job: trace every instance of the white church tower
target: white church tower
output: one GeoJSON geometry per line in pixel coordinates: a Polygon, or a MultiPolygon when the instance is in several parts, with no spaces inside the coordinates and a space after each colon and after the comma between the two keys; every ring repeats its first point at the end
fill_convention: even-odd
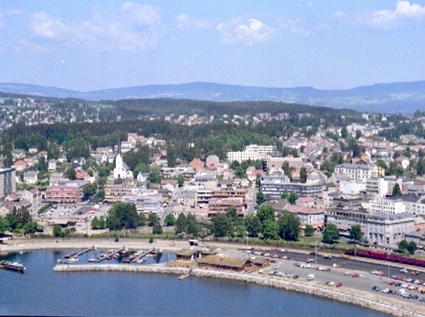
{"type": "Polygon", "coordinates": [[[113,175],[114,179],[124,179],[132,177],[132,173],[129,168],[124,162],[122,157],[121,148],[121,142],[119,142],[118,147],[118,153],[116,157],[116,165],[113,171],[113,175]]]}

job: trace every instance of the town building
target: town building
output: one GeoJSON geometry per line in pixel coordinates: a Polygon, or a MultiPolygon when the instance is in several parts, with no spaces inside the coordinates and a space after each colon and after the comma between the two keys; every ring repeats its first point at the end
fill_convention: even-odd
{"type": "Polygon", "coordinates": [[[0,168],[0,198],[6,197],[6,196],[15,192],[16,192],[16,175],[15,170],[12,166],[12,168],[0,168]]]}

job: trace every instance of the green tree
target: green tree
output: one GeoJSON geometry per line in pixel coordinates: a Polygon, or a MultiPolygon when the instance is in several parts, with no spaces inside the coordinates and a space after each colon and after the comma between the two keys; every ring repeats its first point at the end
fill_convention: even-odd
{"type": "Polygon", "coordinates": [[[121,202],[117,202],[110,210],[106,223],[106,227],[110,230],[117,230],[119,231],[123,229],[133,229],[137,228],[138,222],[139,221],[138,216],[137,210],[134,204],[126,204],[121,202]]]}
{"type": "Polygon", "coordinates": [[[75,169],[71,166],[65,171],[64,175],[65,177],[71,180],[76,180],[76,173],[75,169]]]}
{"type": "Polygon", "coordinates": [[[159,222],[156,213],[151,213],[153,212],[149,213],[148,218],[148,225],[150,226],[154,226],[155,224],[155,223],[159,222]]]}
{"type": "Polygon", "coordinates": [[[297,198],[299,198],[297,193],[294,191],[292,191],[289,196],[288,201],[291,205],[295,205],[297,200],[299,199],[297,198]]]}
{"type": "Polygon", "coordinates": [[[161,225],[158,220],[154,225],[152,231],[153,234],[162,234],[163,232],[163,230],[161,225]]]}
{"type": "Polygon", "coordinates": [[[198,237],[200,231],[200,227],[198,222],[196,219],[195,215],[189,213],[186,218],[186,221],[187,233],[193,236],[194,237],[198,237]]]}
{"type": "Polygon", "coordinates": [[[143,212],[139,214],[138,217],[138,227],[142,227],[146,225],[146,218],[144,213],[143,212]]]}
{"type": "Polygon", "coordinates": [[[356,224],[351,226],[350,235],[350,239],[357,241],[360,241],[362,239],[363,235],[360,225],[356,224]]]}
{"type": "Polygon", "coordinates": [[[306,225],[304,231],[305,236],[313,236],[313,235],[315,231],[314,227],[310,225],[306,225]]]}
{"type": "Polygon", "coordinates": [[[185,181],[184,176],[181,174],[180,173],[177,177],[178,185],[180,187],[182,187],[185,181]]]}
{"type": "Polygon", "coordinates": [[[53,236],[56,237],[64,237],[64,232],[63,232],[61,227],[58,225],[54,225],[53,230],[53,236]]]}
{"type": "Polygon", "coordinates": [[[283,210],[278,214],[278,218],[277,223],[279,236],[284,240],[297,241],[299,235],[300,229],[300,221],[298,216],[285,210],[283,210]]]}
{"type": "Polygon", "coordinates": [[[33,221],[29,221],[31,222],[27,222],[22,228],[25,234],[32,234],[36,232],[37,230],[37,223],[33,221]]]}
{"type": "Polygon", "coordinates": [[[177,218],[176,221],[175,226],[175,230],[177,234],[179,233],[183,233],[183,232],[187,233],[187,231],[186,216],[182,213],[180,213],[177,218]]]}
{"type": "Polygon", "coordinates": [[[245,218],[245,222],[246,230],[248,231],[248,235],[252,237],[257,237],[261,231],[261,223],[257,215],[250,215],[245,218]]]}
{"type": "Polygon", "coordinates": [[[307,169],[304,167],[303,166],[300,170],[300,182],[302,183],[306,183],[307,181],[308,176],[307,169]]]}
{"type": "Polygon", "coordinates": [[[407,246],[407,251],[412,255],[414,254],[417,249],[417,246],[415,242],[414,241],[410,241],[407,246]]]}
{"type": "Polygon", "coordinates": [[[88,184],[85,186],[83,188],[84,199],[88,199],[96,193],[97,188],[97,184],[95,183],[90,183],[92,184],[88,184]]]}
{"type": "Polygon", "coordinates": [[[94,216],[91,222],[91,228],[95,230],[99,229],[99,220],[97,216],[94,216]]]}
{"type": "Polygon", "coordinates": [[[403,241],[400,241],[399,246],[398,246],[401,251],[407,250],[408,244],[409,243],[405,240],[401,240],[403,241]]]}
{"type": "Polygon", "coordinates": [[[260,191],[258,193],[257,191],[256,197],[256,201],[257,205],[260,205],[266,201],[264,194],[260,191]]]}
{"type": "Polygon", "coordinates": [[[341,130],[341,137],[345,139],[346,138],[348,137],[348,131],[346,127],[343,127],[341,130]]]}
{"type": "Polygon", "coordinates": [[[154,171],[150,172],[150,173],[148,177],[148,181],[151,183],[155,184],[159,184],[161,181],[161,176],[158,171],[154,171]]]}
{"type": "Polygon", "coordinates": [[[228,236],[228,234],[231,228],[231,224],[228,218],[225,214],[219,214],[221,213],[214,215],[211,219],[211,220],[213,224],[213,230],[216,237],[224,237],[228,236]]]}
{"type": "Polygon", "coordinates": [[[332,244],[338,241],[339,239],[339,232],[335,224],[329,223],[325,228],[323,232],[323,236],[322,241],[323,243],[332,244]]]}
{"type": "Polygon", "coordinates": [[[173,226],[175,224],[176,220],[173,214],[171,213],[170,213],[165,217],[164,222],[164,224],[167,226],[173,226]]]}
{"type": "Polygon", "coordinates": [[[263,238],[267,240],[276,240],[279,238],[278,233],[278,226],[274,220],[268,219],[262,223],[261,231],[262,231],[263,238]]]}
{"type": "Polygon", "coordinates": [[[98,223],[98,228],[101,229],[105,229],[106,224],[105,219],[103,216],[100,216],[98,223]]]}
{"type": "Polygon", "coordinates": [[[275,212],[272,206],[271,206],[265,205],[267,206],[261,206],[257,211],[257,215],[261,223],[263,223],[268,220],[276,221],[275,220],[275,212]]]}
{"type": "Polygon", "coordinates": [[[400,187],[398,183],[396,183],[393,188],[392,192],[392,196],[397,196],[402,195],[402,193],[400,187]]]}
{"type": "Polygon", "coordinates": [[[356,130],[355,138],[358,139],[360,138],[362,134],[361,130],[356,130]]]}
{"type": "Polygon", "coordinates": [[[18,227],[19,223],[17,218],[15,214],[13,213],[10,213],[6,214],[6,220],[8,223],[9,227],[12,231],[16,229],[18,227]]]}
{"type": "Polygon", "coordinates": [[[246,178],[246,173],[245,169],[241,166],[240,166],[236,168],[235,173],[235,177],[240,179],[245,178],[246,178]]]}
{"type": "Polygon", "coordinates": [[[4,218],[0,217],[0,233],[3,233],[9,230],[10,230],[9,223],[6,218],[4,218]]]}

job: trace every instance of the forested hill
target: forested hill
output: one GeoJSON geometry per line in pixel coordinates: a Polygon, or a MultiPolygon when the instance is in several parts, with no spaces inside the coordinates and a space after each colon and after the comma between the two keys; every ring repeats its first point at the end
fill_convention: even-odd
{"type": "Polygon", "coordinates": [[[165,98],[222,101],[273,101],[339,108],[350,108],[360,111],[398,113],[412,113],[417,109],[422,109],[425,102],[425,80],[415,82],[406,82],[370,85],[343,90],[319,90],[312,87],[278,88],[254,87],[200,82],[175,85],[149,85],[83,92],[64,89],[26,84],[8,83],[0,83],[0,91],[7,93],[13,93],[25,95],[46,96],[62,98],[74,98],[92,100],[99,100],[138,99],[142,98],[147,99],[165,98]]]}

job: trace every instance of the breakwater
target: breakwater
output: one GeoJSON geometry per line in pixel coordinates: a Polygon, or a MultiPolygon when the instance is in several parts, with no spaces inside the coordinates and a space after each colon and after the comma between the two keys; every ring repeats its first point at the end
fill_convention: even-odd
{"type": "MultiPolygon", "coordinates": [[[[310,283],[297,282],[257,275],[197,269],[193,269],[190,276],[200,277],[217,278],[250,283],[277,288],[330,299],[353,305],[355,305],[369,309],[379,311],[386,314],[398,317],[425,317],[425,314],[422,314],[412,309],[387,302],[370,299],[370,294],[363,293],[346,288],[337,290],[323,287],[310,283]]],[[[133,272],[174,274],[178,275],[183,274],[188,274],[189,269],[177,267],[169,267],[161,265],[140,266],[132,265],[112,264],[114,265],[91,265],[58,265],[53,268],[54,272],[71,272],[94,271],[104,272],[107,271],[133,272]]]]}

